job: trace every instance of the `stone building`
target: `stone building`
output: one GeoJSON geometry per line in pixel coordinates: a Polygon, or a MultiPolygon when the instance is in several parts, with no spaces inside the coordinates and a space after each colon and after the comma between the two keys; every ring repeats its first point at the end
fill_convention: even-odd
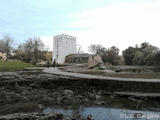
{"type": "Polygon", "coordinates": [[[101,66],[103,63],[103,61],[100,55],[91,55],[88,60],[88,68],[92,68],[97,66],[101,66]]]}
{"type": "Polygon", "coordinates": [[[6,60],[7,59],[6,54],[7,53],[4,53],[0,52],[0,61],[1,59],[6,60]]]}
{"type": "Polygon", "coordinates": [[[84,53],[80,54],[71,54],[65,57],[65,62],[68,63],[88,63],[88,60],[90,56],[91,55],[87,53],[84,53]]]}
{"type": "Polygon", "coordinates": [[[63,34],[61,35],[54,36],[53,49],[53,56],[52,60],[54,61],[56,58],[56,62],[59,63],[63,63],[65,62],[65,58],[67,55],[76,53],[76,37],[75,37],[68,35],[63,34]]]}

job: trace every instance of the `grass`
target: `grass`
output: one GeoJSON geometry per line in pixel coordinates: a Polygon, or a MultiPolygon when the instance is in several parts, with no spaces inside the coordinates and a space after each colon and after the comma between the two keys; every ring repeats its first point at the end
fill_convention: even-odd
{"type": "Polygon", "coordinates": [[[9,60],[6,62],[2,60],[0,60],[0,71],[11,71],[24,70],[22,69],[27,68],[36,67],[34,65],[30,64],[17,60],[9,60]]]}

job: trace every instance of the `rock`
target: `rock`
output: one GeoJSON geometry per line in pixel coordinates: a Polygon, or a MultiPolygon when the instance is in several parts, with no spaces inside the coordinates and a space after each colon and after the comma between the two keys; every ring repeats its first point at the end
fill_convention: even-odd
{"type": "Polygon", "coordinates": [[[110,97],[111,99],[115,99],[116,95],[115,94],[111,94],[110,97]]]}
{"type": "Polygon", "coordinates": [[[101,96],[99,95],[98,95],[95,95],[95,97],[98,101],[101,96]]]}
{"type": "Polygon", "coordinates": [[[128,100],[130,100],[134,102],[138,102],[139,103],[143,101],[140,99],[138,99],[133,96],[129,97],[128,100]]]}
{"type": "Polygon", "coordinates": [[[94,99],[94,96],[96,96],[92,93],[88,93],[89,97],[94,99]]]}
{"type": "Polygon", "coordinates": [[[97,94],[101,96],[102,94],[102,92],[98,91],[97,94]]]}
{"type": "Polygon", "coordinates": [[[70,97],[74,94],[73,91],[65,89],[64,91],[64,95],[70,97]]]}
{"type": "Polygon", "coordinates": [[[70,117],[65,117],[64,120],[71,120],[70,117]]]}
{"type": "Polygon", "coordinates": [[[59,113],[57,115],[56,113],[56,118],[59,120],[63,119],[64,115],[63,117],[63,114],[59,113]]]}
{"type": "Polygon", "coordinates": [[[107,103],[105,101],[101,101],[101,105],[105,105],[107,103]]]}
{"type": "Polygon", "coordinates": [[[71,120],[78,120],[74,117],[72,117],[71,120]]]}
{"type": "Polygon", "coordinates": [[[90,99],[86,98],[85,97],[84,102],[88,102],[89,100],[90,99]]]}
{"type": "Polygon", "coordinates": [[[34,88],[38,88],[40,86],[36,83],[38,82],[33,82],[35,83],[30,84],[30,87],[34,88]]]}
{"type": "Polygon", "coordinates": [[[94,104],[99,105],[103,104],[99,101],[95,101],[94,104]]]}
{"type": "Polygon", "coordinates": [[[40,115],[37,113],[16,113],[14,114],[7,115],[3,116],[0,116],[0,120],[71,120],[71,118],[69,119],[65,119],[68,118],[63,115],[64,114],[57,113],[59,114],[52,113],[54,114],[46,114],[40,115]]]}
{"type": "Polygon", "coordinates": [[[87,120],[94,120],[91,114],[90,114],[87,116],[87,120]]]}
{"type": "Polygon", "coordinates": [[[59,96],[57,98],[57,103],[60,104],[63,98],[59,96]]]}

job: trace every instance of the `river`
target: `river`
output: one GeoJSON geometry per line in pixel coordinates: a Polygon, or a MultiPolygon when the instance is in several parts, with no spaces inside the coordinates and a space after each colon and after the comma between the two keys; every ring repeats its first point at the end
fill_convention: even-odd
{"type": "Polygon", "coordinates": [[[159,120],[160,118],[160,112],[148,111],[147,109],[146,111],[140,110],[132,110],[120,108],[110,108],[102,106],[95,106],[89,107],[79,106],[81,107],[76,107],[74,108],[70,107],[70,108],[52,107],[48,107],[45,109],[43,111],[44,114],[48,114],[54,112],[59,113],[63,113],[65,115],[72,116],[76,115],[80,115],[84,117],[87,117],[88,114],[91,114],[95,120],[138,120],[159,120]]]}

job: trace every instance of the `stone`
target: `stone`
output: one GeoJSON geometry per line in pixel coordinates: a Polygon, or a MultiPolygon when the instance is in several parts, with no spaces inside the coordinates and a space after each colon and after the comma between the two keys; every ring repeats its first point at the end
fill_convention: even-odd
{"type": "Polygon", "coordinates": [[[97,55],[93,55],[89,57],[88,64],[88,68],[91,69],[95,67],[102,66],[103,64],[103,62],[101,56],[97,55]]]}
{"type": "Polygon", "coordinates": [[[95,95],[95,97],[98,101],[99,100],[101,96],[99,95],[95,95]]]}
{"type": "Polygon", "coordinates": [[[91,114],[90,114],[87,116],[87,120],[94,120],[91,114]]]}
{"type": "Polygon", "coordinates": [[[64,115],[63,117],[63,114],[59,113],[57,115],[56,113],[56,118],[59,120],[63,119],[64,115]]]}
{"type": "Polygon", "coordinates": [[[38,88],[40,86],[36,83],[38,82],[33,82],[35,83],[30,84],[30,87],[34,88],[38,88]]]}
{"type": "Polygon", "coordinates": [[[90,100],[87,98],[85,98],[84,101],[87,102],[90,100]]]}
{"type": "Polygon", "coordinates": [[[58,96],[57,99],[57,103],[60,104],[63,98],[60,96],[58,96]]]}
{"type": "Polygon", "coordinates": [[[78,120],[74,117],[72,117],[71,120],[78,120]]]}
{"type": "Polygon", "coordinates": [[[70,97],[74,94],[73,91],[69,90],[64,90],[64,95],[70,97]]]}
{"type": "Polygon", "coordinates": [[[88,93],[88,94],[90,98],[94,98],[95,95],[92,93],[88,93]]]}
{"type": "Polygon", "coordinates": [[[99,101],[95,101],[94,104],[99,105],[103,104],[99,101]]]}

